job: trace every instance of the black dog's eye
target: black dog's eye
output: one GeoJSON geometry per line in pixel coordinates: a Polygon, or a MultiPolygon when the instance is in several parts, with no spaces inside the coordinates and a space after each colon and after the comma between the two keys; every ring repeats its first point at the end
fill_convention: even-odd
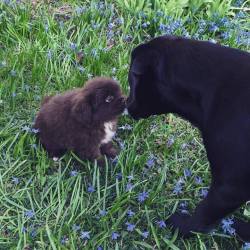
{"type": "Polygon", "coordinates": [[[106,103],[109,103],[113,101],[114,97],[115,96],[108,96],[105,100],[106,103]]]}

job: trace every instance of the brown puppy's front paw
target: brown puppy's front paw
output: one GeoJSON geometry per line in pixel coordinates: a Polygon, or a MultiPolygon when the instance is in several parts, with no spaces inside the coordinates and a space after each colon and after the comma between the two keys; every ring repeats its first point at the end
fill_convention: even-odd
{"type": "Polygon", "coordinates": [[[105,167],[106,163],[106,161],[104,156],[101,156],[96,159],[97,163],[98,166],[101,167],[105,167]]]}
{"type": "Polygon", "coordinates": [[[111,158],[114,158],[118,155],[119,151],[113,146],[106,155],[111,158]]]}
{"type": "Polygon", "coordinates": [[[116,148],[112,143],[113,142],[109,142],[109,143],[102,145],[101,145],[100,149],[102,154],[105,155],[110,158],[114,158],[118,155],[119,151],[116,148]]]}

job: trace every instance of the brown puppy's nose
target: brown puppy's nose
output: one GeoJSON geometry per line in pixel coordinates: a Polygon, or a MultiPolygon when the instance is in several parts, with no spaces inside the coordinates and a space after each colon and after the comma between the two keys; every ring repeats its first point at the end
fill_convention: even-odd
{"type": "Polygon", "coordinates": [[[127,98],[124,94],[123,97],[122,95],[120,99],[122,103],[126,105],[127,98]]]}

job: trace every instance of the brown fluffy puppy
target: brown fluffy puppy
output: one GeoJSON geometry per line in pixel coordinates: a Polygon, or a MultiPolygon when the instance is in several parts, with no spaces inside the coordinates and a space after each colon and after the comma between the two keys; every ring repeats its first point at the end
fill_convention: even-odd
{"type": "Polygon", "coordinates": [[[87,159],[92,161],[96,159],[103,163],[102,154],[112,158],[118,153],[112,143],[112,137],[114,136],[116,129],[117,117],[125,110],[125,99],[117,82],[109,78],[98,77],[88,81],[84,87],[53,96],[48,96],[44,98],[41,108],[36,118],[34,128],[39,129],[38,135],[41,143],[51,157],[58,157],[63,155],[66,151],[71,150],[75,152],[81,159],[87,159]]]}

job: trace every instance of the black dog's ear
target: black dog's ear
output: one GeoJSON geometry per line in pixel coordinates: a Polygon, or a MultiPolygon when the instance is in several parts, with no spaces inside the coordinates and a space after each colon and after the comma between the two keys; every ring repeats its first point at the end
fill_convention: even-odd
{"type": "Polygon", "coordinates": [[[74,118],[75,119],[79,122],[84,124],[88,124],[91,123],[92,119],[92,108],[90,103],[86,100],[77,100],[75,104],[73,105],[72,110],[72,114],[74,118]]]}
{"type": "Polygon", "coordinates": [[[140,75],[146,72],[149,68],[153,68],[157,61],[157,53],[151,48],[143,44],[134,49],[132,53],[132,59],[131,72],[136,73],[134,74],[140,75]]]}
{"type": "Polygon", "coordinates": [[[136,75],[140,75],[144,73],[145,72],[148,65],[144,62],[138,58],[134,59],[134,60],[131,67],[131,72],[135,73],[136,75]]]}

